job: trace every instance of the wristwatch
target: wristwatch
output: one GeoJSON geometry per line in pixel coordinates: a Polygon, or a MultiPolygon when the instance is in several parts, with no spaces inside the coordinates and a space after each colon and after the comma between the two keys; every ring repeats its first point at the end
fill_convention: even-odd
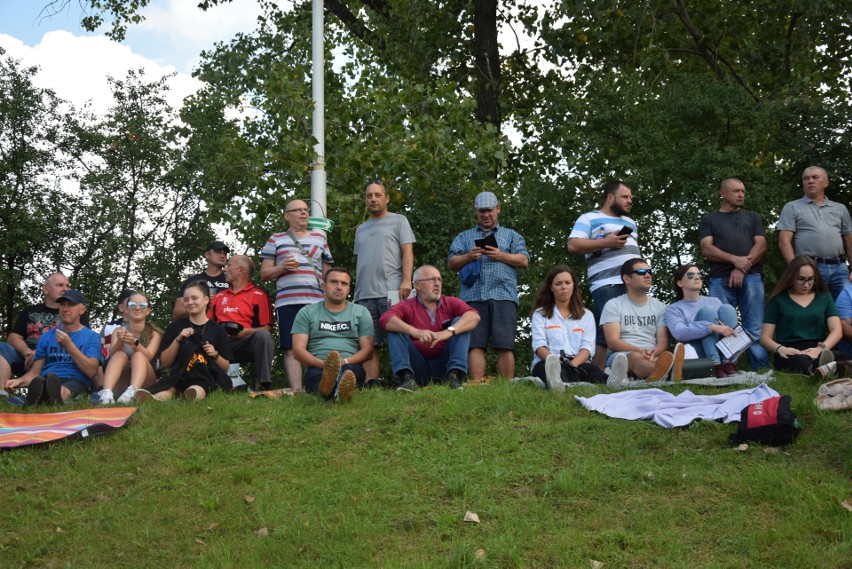
{"type": "Polygon", "coordinates": [[[450,326],[447,328],[448,332],[449,330],[454,337],[456,335],[456,331],[454,327],[455,326],[450,326]]]}

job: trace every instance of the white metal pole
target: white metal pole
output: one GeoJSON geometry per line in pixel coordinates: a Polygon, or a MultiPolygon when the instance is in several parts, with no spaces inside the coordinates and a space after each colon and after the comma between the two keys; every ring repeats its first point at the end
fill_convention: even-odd
{"type": "Polygon", "coordinates": [[[327,208],[327,181],[325,167],[324,121],[324,0],[312,0],[312,96],[314,104],[312,127],[312,132],[317,141],[315,145],[315,159],[311,176],[311,217],[328,217],[327,208]]]}

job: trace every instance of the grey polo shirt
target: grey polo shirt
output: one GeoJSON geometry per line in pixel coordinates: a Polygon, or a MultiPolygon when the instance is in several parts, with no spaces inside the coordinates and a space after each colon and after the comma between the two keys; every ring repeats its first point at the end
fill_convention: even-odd
{"type": "Polygon", "coordinates": [[[806,255],[825,258],[843,256],[845,253],[843,239],[844,235],[852,234],[852,220],[846,206],[826,198],[822,207],[806,196],[800,199],[789,202],[783,207],[776,229],[780,231],[793,231],[793,248],[796,255],[806,255]]]}

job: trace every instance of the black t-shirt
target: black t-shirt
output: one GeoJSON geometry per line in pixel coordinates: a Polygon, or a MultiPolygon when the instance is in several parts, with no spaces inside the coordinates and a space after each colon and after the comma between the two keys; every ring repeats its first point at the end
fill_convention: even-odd
{"type": "MultiPolygon", "coordinates": [[[[713,245],[727,253],[738,256],[746,256],[754,245],[754,237],[759,236],[765,237],[765,232],[761,218],[757,213],[745,210],[740,210],[735,212],[727,212],[715,211],[704,216],[700,222],[699,231],[699,241],[710,235],[713,239],[713,245]]],[[[729,278],[734,266],[730,263],[722,262],[709,262],[710,278],[729,278]]],[[[748,274],[762,274],[762,261],[753,265],[748,274]]]]}
{"type": "Polygon", "coordinates": [[[196,333],[180,343],[175,361],[170,367],[174,369],[185,368],[195,353],[203,353],[202,344],[206,341],[213,345],[222,358],[231,361],[233,356],[230,343],[226,332],[219,324],[212,320],[208,320],[204,325],[195,325],[187,318],[181,318],[170,323],[165,332],[161,345],[161,352],[170,346],[183,329],[191,326],[196,333]]]}
{"type": "Polygon", "coordinates": [[[180,290],[180,297],[182,297],[187,286],[192,283],[201,280],[206,281],[210,289],[210,297],[214,296],[223,290],[229,288],[229,284],[226,282],[224,272],[220,273],[220,275],[213,277],[204,272],[195,275],[191,276],[182,283],[180,290]]]}
{"type": "MultiPolygon", "coordinates": [[[[39,339],[43,333],[56,327],[61,322],[59,316],[58,308],[50,308],[44,302],[27,306],[19,315],[12,332],[16,333],[23,337],[28,346],[35,351],[39,339]]],[[[89,315],[87,311],[81,318],[81,323],[85,326],[89,327],[89,315]]]]}

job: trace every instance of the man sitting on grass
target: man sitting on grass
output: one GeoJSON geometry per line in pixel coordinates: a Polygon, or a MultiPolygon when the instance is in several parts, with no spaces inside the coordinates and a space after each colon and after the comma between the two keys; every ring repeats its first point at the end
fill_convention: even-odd
{"type": "Polygon", "coordinates": [[[667,305],[648,295],[652,282],[652,270],[644,259],[634,258],[622,264],[620,271],[627,293],[610,300],[603,309],[601,320],[608,346],[607,365],[614,369],[623,369],[625,364],[631,376],[649,381],[657,381],[666,377],[672,367],[674,356],[668,351],[669,337],[664,318],[667,305]]]}
{"type": "Polygon", "coordinates": [[[97,374],[101,359],[101,345],[99,335],[81,323],[80,319],[86,310],[85,301],[82,293],[76,290],[68,290],[58,298],[60,325],[42,334],[36,347],[33,364],[29,371],[20,377],[6,381],[6,390],[11,390],[20,387],[28,386],[27,405],[36,405],[42,402],[63,403],[91,389],[91,379],[97,374]]]}
{"type": "Polygon", "coordinates": [[[320,394],[327,399],[349,401],[358,383],[364,384],[365,374],[362,364],[371,358],[374,332],[372,318],[366,307],[346,301],[351,288],[351,276],[346,268],[332,267],[326,274],[322,287],[325,296],[323,302],[307,305],[297,313],[292,329],[292,344],[294,357],[307,367],[304,376],[304,386],[306,391],[320,394]]]}
{"type": "Polygon", "coordinates": [[[398,302],[382,315],[379,323],[388,333],[388,342],[393,373],[400,381],[399,391],[413,391],[428,383],[431,378],[445,379],[450,388],[456,389],[461,387],[467,372],[467,357],[470,340],[470,332],[480,320],[479,313],[457,297],[442,296],[442,279],[440,271],[435,266],[425,265],[414,271],[413,282],[417,297],[398,302]]]}

